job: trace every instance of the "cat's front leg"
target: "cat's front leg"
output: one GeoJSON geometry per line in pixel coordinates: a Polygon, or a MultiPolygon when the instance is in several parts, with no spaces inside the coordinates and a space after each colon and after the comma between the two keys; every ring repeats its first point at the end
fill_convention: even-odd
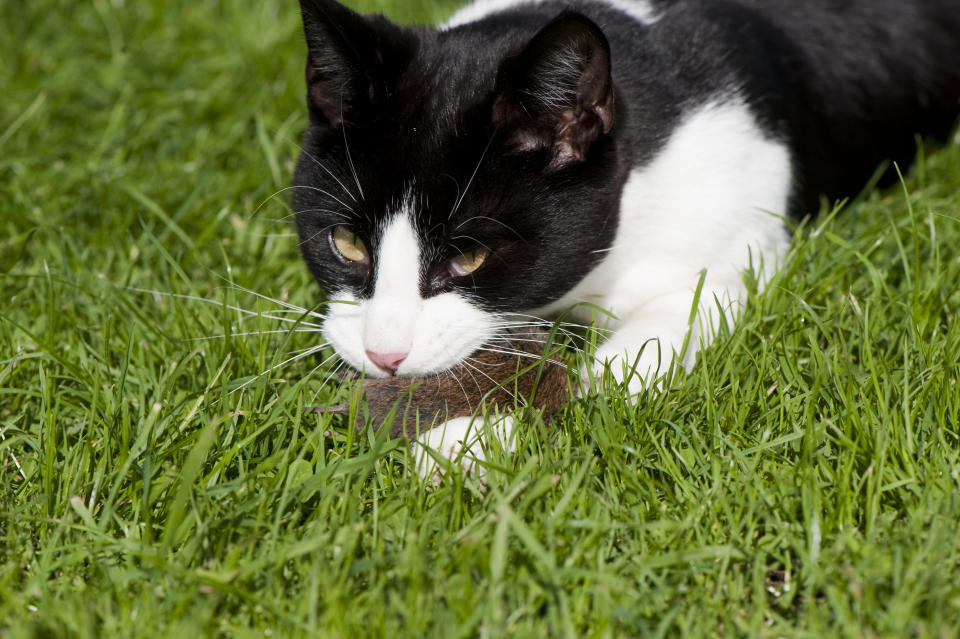
{"type": "Polygon", "coordinates": [[[674,359],[683,357],[678,363],[689,369],[695,361],[698,350],[709,343],[723,314],[722,320],[732,325],[741,306],[745,293],[740,274],[731,271],[725,278],[714,278],[703,288],[698,301],[697,313],[692,324],[690,320],[696,298],[694,290],[688,289],[664,295],[640,307],[618,321],[610,337],[596,349],[592,371],[584,371],[584,378],[597,384],[608,370],[618,384],[626,384],[631,395],[635,395],[667,373],[674,359]]]}
{"type": "Polygon", "coordinates": [[[459,466],[465,472],[483,480],[485,476],[485,470],[482,463],[486,461],[486,453],[494,442],[491,438],[495,438],[498,445],[507,453],[512,453],[515,446],[514,417],[507,415],[498,418],[485,425],[483,417],[460,417],[449,420],[437,427],[423,433],[411,444],[410,453],[413,459],[415,472],[423,479],[435,483],[440,483],[446,471],[444,464],[434,456],[437,455],[450,461],[455,467],[459,466]]]}
{"type": "Polygon", "coordinates": [[[594,355],[594,362],[591,372],[583,371],[586,378],[592,377],[593,384],[599,384],[608,370],[617,384],[626,384],[631,395],[635,395],[667,372],[673,359],[680,354],[686,334],[686,319],[679,316],[670,319],[663,317],[640,317],[626,322],[605,342],[598,347],[594,355]]]}
{"type": "Polygon", "coordinates": [[[584,371],[585,381],[600,385],[608,369],[616,384],[626,384],[630,395],[635,395],[666,373],[672,361],[682,348],[684,333],[667,326],[662,326],[656,331],[650,325],[643,322],[629,323],[596,350],[594,357],[594,363],[590,371],[584,371]]]}

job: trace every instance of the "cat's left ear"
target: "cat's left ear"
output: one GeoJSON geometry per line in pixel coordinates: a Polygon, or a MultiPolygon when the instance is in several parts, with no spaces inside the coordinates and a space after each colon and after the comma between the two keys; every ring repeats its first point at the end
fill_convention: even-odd
{"type": "Polygon", "coordinates": [[[584,160],[592,144],[610,131],[613,125],[614,97],[611,74],[611,56],[608,41],[599,27],[583,15],[573,12],[564,12],[540,30],[518,56],[506,60],[501,66],[497,84],[498,95],[493,108],[494,125],[505,133],[507,145],[518,151],[548,150],[552,152],[551,167],[555,169],[584,160]]]}
{"type": "Polygon", "coordinates": [[[307,98],[311,119],[315,125],[337,127],[344,124],[355,125],[374,118],[377,112],[383,110],[385,102],[391,91],[391,86],[412,54],[414,46],[408,33],[380,16],[362,16],[333,0],[301,0],[301,11],[308,52],[306,70],[307,98]]]}

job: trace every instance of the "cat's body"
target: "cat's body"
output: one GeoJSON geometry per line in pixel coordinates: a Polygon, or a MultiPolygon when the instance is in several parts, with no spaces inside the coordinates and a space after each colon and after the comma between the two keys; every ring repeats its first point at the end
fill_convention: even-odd
{"type": "MultiPolygon", "coordinates": [[[[324,335],[346,362],[370,375],[424,376],[446,370],[483,346],[495,346],[502,327],[589,304],[609,310],[608,337],[596,358],[633,389],[657,374],[684,341],[695,290],[704,271],[701,325],[715,321],[718,304],[734,313],[743,298],[742,269],[751,265],[763,277],[779,262],[789,238],[786,219],[817,211],[820,199],[855,195],[883,160],[910,161],[916,134],[946,134],[957,115],[960,96],[960,1],[826,0],[534,1],[482,0],[461,11],[442,29],[401,29],[380,18],[362,18],[327,0],[301,0],[310,56],[307,75],[311,120],[294,183],[294,203],[305,259],[330,298],[351,304],[330,304],[324,335]]],[[[695,328],[691,352],[710,335],[695,328]]]]}

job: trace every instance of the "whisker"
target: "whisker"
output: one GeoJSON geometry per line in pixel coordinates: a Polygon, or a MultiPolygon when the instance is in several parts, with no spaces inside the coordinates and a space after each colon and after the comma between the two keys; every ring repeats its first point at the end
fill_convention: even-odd
{"type": "Polygon", "coordinates": [[[488,246],[482,242],[471,236],[467,235],[457,235],[450,238],[452,240],[462,239],[466,239],[470,240],[476,244],[483,247],[492,254],[493,250],[488,246]]]}
{"type": "Polygon", "coordinates": [[[275,334],[308,333],[318,333],[322,331],[314,329],[282,329],[278,330],[256,331],[225,334],[189,338],[184,341],[208,341],[216,339],[222,339],[230,337],[242,337],[262,335],[275,334]]]}
{"type": "Polygon", "coordinates": [[[326,226],[319,230],[308,238],[301,241],[297,245],[301,247],[308,243],[313,241],[316,238],[321,235],[326,231],[331,228],[339,226],[335,223],[326,226]]]}
{"type": "MultiPolygon", "coordinates": [[[[556,343],[549,343],[541,339],[535,339],[517,338],[513,336],[518,334],[514,334],[510,336],[493,337],[488,340],[490,342],[501,342],[507,344],[519,342],[524,343],[537,344],[545,347],[549,345],[556,346],[556,343]]],[[[535,335],[535,333],[529,333],[525,335],[535,335]]]]}
{"type": "Polygon", "coordinates": [[[274,193],[271,197],[275,197],[280,194],[288,190],[299,189],[305,189],[315,191],[327,196],[334,200],[352,212],[353,208],[339,198],[324,189],[310,185],[291,185],[274,193]]]}
{"type": "MultiPolygon", "coordinates": [[[[312,396],[311,403],[316,401],[317,398],[322,390],[327,387],[327,383],[345,366],[345,361],[339,360],[330,372],[323,379],[312,396]]],[[[324,359],[323,361],[311,370],[308,376],[312,376],[332,359],[337,355],[333,355],[324,359]]]]}
{"type": "Polygon", "coordinates": [[[271,310],[270,314],[264,313],[256,316],[252,315],[247,315],[239,318],[235,321],[237,326],[241,325],[244,321],[261,318],[298,326],[302,326],[311,329],[321,330],[324,327],[320,324],[303,321],[288,317],[274,317],[271,310]]]}
{"type": "Polygon", "coordinates": [[[448,220],[452,219],[456,213],[468,192],[491,145],[497,133],[494,133],[490,138],[484,149],[478,162],[466,186],[455,203],[448,217],[448,220]]]}
{"type": "Polygon", "coordinates": [[[286,238],[297,237],[298,234],[294,232],[286,233],[263,233],[249,232],[244,233],[249,237],[256,238],[272,239],[279,238],[286,238]]]}
{"type": "Polygon", "coordinates": [[[275,365],[260,373],[254,377],[231,391],[231,393],[241,390],[268,374],[288,364],[301,359],[321,350],[326,347],[326,344],[322,345],[311,347],[300,353],[280,363],[275,365]]]}
{"type": "MultiPolygon", "coordinates": [[[[344,360],[340,360],[330,373],[328,373],[311,398],[310,403],[315,402],[320,393],[326,386],[328,381],[341,370],[345,364],[344,360]]],[[[308,377],[313,375],[318,370],[322,367],[335,356],[335,354],[325,359],[308,373],[308,377]]]]}
{"type": "Polygon", "coordinates": [[[291,185],[280,189],[268,196],[249,214],[248,218],[254,218],[264,206],[278,196],[287,191],[299,188],[318,191],[337,201],[346,209],[355,215],[354,209],[335,196],[320,188],[307,185],[291,185]]]}
{"type": "Polygon", "coordinates": [[[305,150],[301,145],[297,144],[297,146],[303,154],[313,161],[317,165],[321,168],[336,181],[339,186],[347,193],[354,202],[358,202],[356,198],[353,194],[343,183],[339,178],[335,175],[320,161],[310,153],[305,150]]]}
{"type": "MultiPolygon", "coordinates": [[[[229,304],[225,304],[221,301],[192,295],[174,293],[148,289],[143,289],[135,287],[120,287],[128,290],[158,296],[163,296],[200,302],[228,309],[249,316],[240,319],[247,319],[250,317],[262,317],[279,321],[291,323],[298,323],[298,320],[288,318],[270,317],[269,313],[279,312],[279,310],[258,312],[229,304]]],[[[325,319],[325,316],[307,310],[294,307],[292,311],[309,314],[320,319],[325,319]]],[[[263,299],[280,303],[278,300],[273,300],[267,297],[257,295],[263,299]]]]}
{"type": "MultiPolygon", "coordinates": [[[[575,342],[584,340],[577,334],[560,327],[554,327],[554,325],[548,326],[522,326],[518,328],[539,328],[551,331],[555,330],[558,335],[575,342]]],[[[522,333],[516,333],[516,326],[506,326],[500,327],[502,332],[497,336],[509,337],[509,334],[526,335],[531,336],[542,335],[542,331],[534,331],[522,333]]]]}
{"type": "MultiPolygon", "coordinates": [[[[476,367],[466,360],[471,358],[467,358],[461,362],[462,364],[470,369],[474,370],[494,383],[495,388],[503,390],[515,400],[516,400],[516,395],[508,389],[506,383],[502,382],[499,382],[476,367]]],[[[479,391],[479,384],[478,389],[479,391]]]]}
{"type": "Polygon", "coordinates": [[[529,359],[535,361],[541,361],[559,366],[564,366],[563,364],[541,356],[526,352],[506,349],[507,350],[487,347],[480,347],[485,352],[496,353],[515,357],[523,359],[529,359]]]}
{"type": "Polygon", "coordinates": [[[330,209],[317,207],[319,208],[314,208],[300,209],[291,213],[280,220],[285,220],[300,213],[310,213],[312,212],[325,213],[338,216],[350,221],[351,217],[348,213],[355,215],[354,211],[350,210],[346,213],[342,211],[337,211],[330,209]]]}
{"type": "MultiPolygon", "coordinates": [[[[343,134],[346,155],[350,169],[362,200],[366,199],[365,198],[362,186],[359,180],[349,147],[349,145],[346,133],[346,126],[341,126],[341,130],[343,134]]],[[[342,110],[342,102],[341,104],[341,112],[342,110]]]]}
{"type": "MultiPolygon", "coordinates": [[[[322,328],[322,324],[318,324],[288,317],[280,317],[275,315],[281,313],[288,313],[300,315],[305,315],[302,311],[276,309],[244,316],[237,320],[237,324],[259,317],[276,321],[290,323],[295,323],[303,326],[315,328],[322,328]]],[[[326,319],[326,316],[320,315],[316,315],[317,319],[326,319]]]]}
{"type": "MultiPolygon", "coordinates": [[[[508,313],[504,315],[504,319],[509,316],[523,317],[525,321],[532,321],[537,323],[538,325],[550,328],[554,326],[561,327],[567,327],[590,332],[609,334],[613,332],[613,330],[593,325],[588,325],[565,321],[560,321],[554,322],[530,315],[519,313],[508,313]]],[[[524,325],[519,323],[517,325],[524,325]]]]}
{"type": "Polygon", "coordinates": [[[482,391],[482,387],[477,379],[470,370],[466,369],[467,370],[463,371],[469,375],[476,386],[477,387],[477,391],[482,391]]]}
{"type": "Polygon", "coordinates": [[[455,373],[454,373],[452,369],[443,372],[450,375],[460,388],[464,396],[469,409],[472,413],[473,409],[473,404],[470,400],[470,398],[464,387],[462,383],[455,373]]]}
{"type": "Polygon", "coordinates": [[[270,297],[247,288],[230,281],[225,278],[218,276],[233,287],[263,300],[272,302],[281,306],[287,309],[296,310],[304,314],[321,319],[325,319],[325,316],[319,314],[312,310],[309,310],[288,302],[270,297]]]}
{"type": "Polygon", "coordinates": [[[495,219],[487,216],[474,216],[457,225],[453,230],[457,230],[471,221],[477,219],[484,219],[500,225],[515,235],[516,237],[522,241],[526,241],[515,229],[501,221],[495,219]]]}

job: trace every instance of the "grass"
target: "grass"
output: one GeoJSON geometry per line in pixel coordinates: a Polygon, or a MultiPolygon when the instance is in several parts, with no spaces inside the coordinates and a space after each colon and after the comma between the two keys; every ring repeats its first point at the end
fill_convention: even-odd
{"type": "MultiPolygon", "coordinates": [[[[868,194],[838,215],[799,230],[790,262],[764,294],[753,297],[742,321],[665,391],[629,404],[618,392],[573,403],[549,431],[529,416],[515,456],[494,456],[487,489],[467,476],[429,491],[406,473],[404,444],[364,434],[324,436],[332,417],[303,414],[303,406],[350,393],[324,381],[322,358],[307,358],[255,377],[318,339],[310,332],[290,332],[254,291],[309,308],[320,298],[298,257],[283,193],[306,119],[301,106],[303,53],[295,2],[91,0],[66,10],[52,0],[0,4],[0,306],[0,636],[438,636],[587,636],[954,637],[960,635],[960,388],[960,291],[960,140],[926,155],[899,187],[868,194]],[[231,305],[254,311],[242,321],[231,305]]],[[[382,7],[401,20],[437,20],[451,8],[384,2],[382,7]]]]}

